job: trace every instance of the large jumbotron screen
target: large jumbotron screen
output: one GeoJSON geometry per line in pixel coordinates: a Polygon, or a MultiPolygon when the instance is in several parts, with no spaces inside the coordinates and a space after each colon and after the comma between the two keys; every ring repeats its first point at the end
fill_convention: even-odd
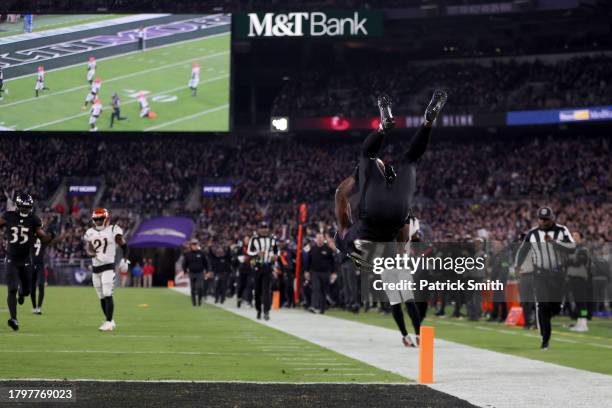
{"type": "Polygon", "coordinates": [[[0,23],[0,60],[5,90],[0,98],[0,131],[83,131],[228,132],[230,125],[230,73],[231,16],[227,14],[164,14],[90,15],[26,15],[25,19],[0,23]]]}

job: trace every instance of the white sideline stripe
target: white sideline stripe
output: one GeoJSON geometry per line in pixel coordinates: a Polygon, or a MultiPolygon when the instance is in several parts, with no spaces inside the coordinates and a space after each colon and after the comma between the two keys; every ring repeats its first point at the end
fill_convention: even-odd
{"type": "MultiPolygon", "coordinates": [[[[229,54],[228,50],[206,56],[197,57],[152,68],[116,77],[103,81],[104,84],[121,80],[161,70],[184,64],[197,60],[214,58],[229,54]]],[[[42,100],[42,99],[76,91],[82,89],[89,89],[90,85],[83,85],[75,87],[56,92],[49,93],[38,97],[32,97],[5,104],[0,105],[1,108],[12,106],[32,101],[42,100]]],[[[63,67],[63,69],[68,67],[63,67]]]]}
{"type": "MultiPolygon", "coordinates": [[[[26,131],[37,129],[43,127],[52,125],[63,122],[80,117],[89,115],[89,111],[85,111],[73,116],[66,117],[45,123],[37,125],[24,129],[26,131]]],[[[178,90],[187,89],[186,85],[168,90],[161,91],[148,95],[150,97],[157,95],[173,92],[178,90]]],[[[228,75],[221,75],[223,76],[214,77],[201,82],[206,83],[213,82],[218,80],[223,79],[228,77],[228,75]]],[[[138,102],[137,98],[129,101],[122,104],[123,106],[138,102]]],[[[202,115],[202,112],[198,113],[202,115]]]]}
{"type": "Polygon", "coordinates": [[[397,382],[322,382],[302,382],[288,381],[284,382],[272,381],[254,381],[248,380],[244,381],[230,380],[226,381],[216,380],[182,380],[178,379],[162,380],[119,380],[97,379],[73,379],[41,378],[12,378],[4,379],[0,378],[0,382],[34,382],[38,381],[59,382],[89,382],[112,383],[185,383],[208,384],[258,384],[262,385],[273,384],[281,385],[285,384],[292,385],[297,385],[307,387],[315,385],[350,385],[354,384],[359,385],[390,385],[411,387],[417,385],[397,382]]]}
{"type": "Polygon", "coordinates": [[[206,115],[224,109],[229,108],[229,104],[223,104],[225,105],[218,106],[214,108],[209,109],[205,111],[201,112],[181,118],[176,119],[159,125],[147,128],[146,127],[144,131],[146,132],[158,129],[177,123],[192,119],[197,117],[206,115]]]}

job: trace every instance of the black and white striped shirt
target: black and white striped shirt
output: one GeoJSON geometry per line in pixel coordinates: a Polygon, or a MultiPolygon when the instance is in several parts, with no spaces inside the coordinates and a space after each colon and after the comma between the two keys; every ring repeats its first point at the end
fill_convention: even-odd
{"type": "Polygon", "coordinates": [[[552,228],[545,230],[538,227],[534,228],[528,232],[518,251],[515,262],[515,267],[522,265],[530,250],[532,251],[533,265],[536,270],[544,270],[548,271],[559,272],[563,270],[566,257],[575,250],[576,246],[574,241],[567,227],[555,223],[552,228]],[[548,236],[552,239],[546,243],[546,236],[548,236]]]}
{"type": "Polygon", "coordinates": [[[264,264],[268,264],[272,262],[272,257],[275,255],[279,255],[279,250],[277,240],[275,237],[268,237],[270,236],[262,237],[255,236],[250,239],[247,249],[247,254],[255,259],[259,263],[264,264]]]}

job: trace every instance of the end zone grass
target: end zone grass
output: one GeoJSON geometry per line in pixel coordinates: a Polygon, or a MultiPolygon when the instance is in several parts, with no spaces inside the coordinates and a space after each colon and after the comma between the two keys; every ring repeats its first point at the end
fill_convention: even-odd
{"type": "MultiPolygon", "coordinates": [[[[0,337],[0,379],[46,378],[51,379],[250,381],[283,382],[410,382],[405,378],[376,368],[207,304],[199,308],[193,308],[188,297],[166,289],[117,289],[114,296],[117,331],[104,333],[97,330],[103,319],[98,299],[92,287],[47,287],[42,316],[32,315],[29,297],[17,312],[21,327],[20,332],[12,332],[6,324],[8,317],[6,306],[2,303],[0,337]]],[[[6,286],[1,286],[0,299],[6,299],[6,286]]]]}
{"type": "MultiPolygon", "coordinates": [[[[423,324],[435,327],[435,336],[439,338],[471,346],[585,370],[612,375],[612,367],[610,360],[612,353],[612,320],[606,319],[594,318],[589,324],[590,331],[586,333],[574,333],[567,328],[571,322],[569,318],[556,316],[553,320],[553,333],[549,350],[544,351],[540,350],[540,336],[536,330],[530,330],[482,320],[478,322],[471,322],[448,317],[442,318],[430,316],[433,309],[429,309],[428,315],[423,324]]],[[[373,310],[367,313],[354,314],[341,311],[329,311],[329,315],[388,328],[397,329],[391,315],[384,315],[373,310]]]]}

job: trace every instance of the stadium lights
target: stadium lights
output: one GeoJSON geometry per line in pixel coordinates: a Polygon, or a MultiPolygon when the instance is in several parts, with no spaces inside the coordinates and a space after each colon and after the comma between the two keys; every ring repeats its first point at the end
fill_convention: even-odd
{"type": "Polygon", "coordinates": [[[271,131],[276,132],[287,132],[289,129],[289,118],[287,117],[272,117],[271,120],[271,131]]]}

